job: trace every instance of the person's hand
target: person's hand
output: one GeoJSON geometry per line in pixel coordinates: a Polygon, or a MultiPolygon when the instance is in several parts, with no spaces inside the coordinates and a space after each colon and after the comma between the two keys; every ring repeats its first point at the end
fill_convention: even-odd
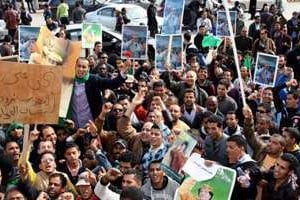
{"type": "Polygon", "coordinates": [[[171,132],[170,136],[169,134],[167,138],[169,143],[172,144],[175,142],[176,138],[176,136],[174,132],[171,132]]]}
{"type": "Polygon", "coordinates": [[[64,121],[66,128],[73,129],[75,128],[75,122],[73,120],[69,119],[65,119],[64,121]]]}
{"type": "Polygon", "coordinates": [[[136,94],[132,100],[132,104],[137,105],[135,106],[142,104],[144,100],[144,98],[146,94],[146,89],[142,88],[142,90],[141,88],[137,94],[136,92],[136,94]]]}
{"type": "Polygon", "coordinates": [[[0,200],[4,200],[5,194],[0,192],[0,200]]]}
{"type": "Polygon", "coordinates": [[[239,176],[237,179],[237,181],[241,184],[239,185],[243,188],[248,188],[250,186],[250,182],[251,178],[250,177],[249,172],[250,171],[246,170],[244,175],[239,176]]]}
{"type": "Polygon", "coordinates": [[[253,119],[253,115],[251,110],[249,106],[247,105],[246,104],[243,108],[243,112],[244,118],[250,120],[248,119],[253,119]]]}
{"type": "Polygon", "coordinates": [[[171,64],[166,62],[165,65],[165,69],[169,72],[170,72],[172,68],[171,69],[171,64]]]}
{"type": "Polygon", "coordinates": [[[28,173],[29,175],[28,171],[28,167],[27,163],[22,163],[18,165],[19,172],[22,180],[27,180],[28,178],[28,173]]]}
{"type": "Polygon", "coordinates": [[[38,139],[39,135],[40,132],[37,130],[37,125],[35,124],[34,128],[31,132],[30,130],[29,137],[30,144],[31,143],[33,143],[38,139]]]}
{"type": "Polygon", "coordinates": [[[96,152],[100,149],[101,149],[101,144],[98,140],[98,138],[95,138],[91,139],[91,140],[89,148],[93,151],[96,152]]]}
{"type": "Polygon", "coordinates": [[[292,87],[290,86],[295,87],[299,84],[298,83],[296,79],[295,79],[291,79],[291,80],[286,82],[287,87],[292,87]]]}
{"type": "Polygon", "coordinates": [[[101,167],[98,173],[98,177],[97,175],[98,180],[99,180],[106,175],[107,172],[106,171],[104,167],[101,167]]]}
{"type": "Polygon", "coordinates": [[[79,137],[81,137],[85,135],[87,132],[88,134],[88,130],[83,128],[78,128],[75,134],[79,137]]]}
{"type": "Polygon", "coordinates": [[[113,105],[112,103],[108,102],[107,102],[102,105],[102,109],[101,112],[106,115],[111,112],[113,105]]]}
{"type": "Polygon", "coordinates": [[[114,92],[109,89],[106,89],[104,92],[104,97],[105,99],[109,99],[109,98],[112,94],[114,92]]]}
{"type": "Polygon", "coordinates": [[[92,136],[96,136],[98,131],[98,130],[95,124],[92,120],[88,120],[90,121],[86,124],[86,130],[91,133],[92,136]]]}
{"type": "Polygon", "coordinates": [[[86,169],[87,173],[88,172],[86,177],[85,178],[86,181],[90,183],[92,184],[90,185],[94,185],[92,186],[96,185],[97,181],[97,177],[96,176],[92,171],[87,168],[86,169]]]}
{"type": "Polygon", "coordinates": [[[121,171],[118,169],[114,168],[110,168],[107,172],[105,176],[109,182],[115,181],[116,180],[123,175],[121,171]]]}
{"type": "Polygon", "coordinates": [[[45,192],[41,192],[37,198],[37,200],[49,200],[50,199],[49,195],[45,192]]]}
{"type": "Polygon", "coordinates": [[[119,65],[118,70],[119,70],[121,74],[126,74],[128,69],[128,65],[127,65],[123,63],[119,65]]]}
{"type": "Polygon", "coordinates": [[[204,164],[206,167],[210,167],[217,162],[210,160],[204,160],[204,164]]]}

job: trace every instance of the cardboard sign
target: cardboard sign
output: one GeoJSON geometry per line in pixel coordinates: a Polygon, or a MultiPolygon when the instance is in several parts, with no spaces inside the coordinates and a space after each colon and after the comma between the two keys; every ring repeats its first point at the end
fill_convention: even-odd
{"type": "Polygon", "coordinates": [[[58,67],[52,66],[33,65],[11,62],[0,61],[0,123],[10,123],[17,121],[24,123],[43,123],[56,124],[58,121],[58,115],[59,111],[62,76],[62,69],[58,67]]]}

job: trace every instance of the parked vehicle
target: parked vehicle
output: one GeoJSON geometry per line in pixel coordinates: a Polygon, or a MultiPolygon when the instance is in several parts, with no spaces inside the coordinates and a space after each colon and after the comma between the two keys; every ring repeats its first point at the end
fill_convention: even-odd
{"type": "MultiPolygon", "coordinates": [[[[143,8],[137,5],[133,4],[112,4],[102,7],[95,11],[87,13],[85,16],[85,18],[87,22],[95,22],[100,23],[104,26],[113,30],[115,29],[116,22],[116,18],[115,14],[117,10],[121,11],[122,8],[126,8],[128,17],[131,21],[130,21],[129,25],[147,25],[147,11],[143,8]]],[[[159,27],[161,27],[163,22],[163,20],[161,17],[157,17],[157,19],[159,27]]]]}
{"type": "Polygon", "coordinates": [[[4,20],[0,20],[0,41],[4,40],[4,36],[8,34],[8,30],[6,28],[6,22],[5,24],[4,20]]]}

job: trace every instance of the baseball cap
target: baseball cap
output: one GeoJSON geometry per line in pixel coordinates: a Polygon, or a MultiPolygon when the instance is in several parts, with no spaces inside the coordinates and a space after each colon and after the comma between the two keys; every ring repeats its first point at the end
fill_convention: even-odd
{"type": "Polygon", "coordinates": [[[115,143],[116,144],[117,143],[121,145],[125,148],[127,148],[127,144],[128,145],[126,141],[122,139],[118,139],[115,143]]]}
{"type": "Polygon", "coordinates": [[[87,186],[91,185],[90,182],[86,181],[86,178],[88,174],[88,172],[82,172],[78,177],[78,183],[77,181],[76,186],[87,186]]]}
{"type": "Polygon", "coordinates": [[[135,79],[134,76],[130,75],[127,75],[127,80],[126,78],[125,83],[133,83],[135,79]]]}

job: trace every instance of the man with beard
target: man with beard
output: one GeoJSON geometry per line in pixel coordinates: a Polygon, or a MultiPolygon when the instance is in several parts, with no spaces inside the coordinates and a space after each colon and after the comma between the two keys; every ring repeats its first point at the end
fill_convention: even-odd
{"type": "Polygon", "coordinates": [[[183,81],[178,82],[174,81],[169,81],[172,80],[171,74],[169,72],[165,79],[163,80],[165,81],[168,88],[170,88],[173,93],[177,96],[179,100],[179,104],[182,105],[184,101],[184,93],[186,89],[191,89],[194,91],[195,97],[195,103],[199,104],[200,106],[204,106],[206,102],[208,95],[205,90],[204,90],[196,85],[197,76],[196,72],[192,71],[188,71],[185,76],[183,81]]]}
{"type": "Polygon", "coordinates": [[[184,103],[181,107],[182,119],[188,126],[193,127],[191,126],[195,124],[193,123],[198,123],[197,116],[203,112],[204,110],[204,108],[199,105],[195,103],[195,99],[196,100],[194,91],[191,89],[186,89],[184,95],[184,103]]]}
{"type": "Polygon", "coordinates": [[[276,81],[275,85],[279,85],[285,82],[290,81],[293,77],[294,79],[294,73],[292,68],[287,66],[286,63],[286,56],[281,54],[282,55],[279,55],[278,65],[278,69],[277,74],[276,81]]]}
{"type": "Polygon", "coordinates": [[[59,173],[54,173],[49,176],[49,184],[45,192],[41,192],[37,198],[37,200],[46,200],[44,199],[53,200],[57,200],[60,195],[66,191],[67,181],[66,177],[63,174],[59,173]]]}

